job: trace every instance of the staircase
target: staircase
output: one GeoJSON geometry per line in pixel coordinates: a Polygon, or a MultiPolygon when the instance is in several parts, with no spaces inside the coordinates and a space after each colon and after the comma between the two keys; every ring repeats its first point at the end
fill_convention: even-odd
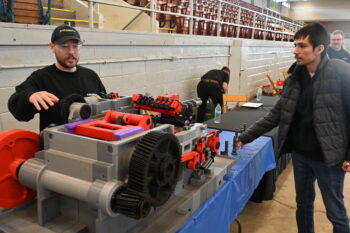
{"type": "MultiPolygon", "coordinates": [[[[66,24],[72,26],[84,27],[88,27],[88,22],[87,15],[84,17],[82,13],[82,12],[86,12],[87,13],[87,6],[79,4],[74,0],[53,0],[52,4],[51,13],[51,25],[57,25],[66,24]],[[76,12],[79,11],[80,9],[80,12],[76,12]]],[[[98,27],[98,21],[94,21],[94,27],[98,27]]],[[[46,9],[47,5],[43,8],[46,9]]]]}
{"type": "MultiPolygon", "coordinates": [[[[74,10],[66,9],[62,8],[58,8],[54,7],[56,8],[51,8],[51,25],[56,25],[67,24],[73,26],[75,26],[76,15],[76,11],[74,10]]],[[[44,7],[44,9],[47,9],[47,7],[44,7]]]]}
{"type": "MultiPolygon", "coordinates": [[[[82,15],[81,12],[87,12],[87,7],[80,3],[75,3],[78,1],[72,0],[0,0],[0,22],[24,23],[25,24],[51,24],[56,25],[67,24],[73,26],[87,27],[88,25],[87,14],[84,19],[77,19],[77,14],[76,10],[70,10],[74,8],[65,9],[64,5],[72,6],[77,5],[80,10],[80,16],[82,15]]],[[[98,22],[94,21],[96,27],[98,26],[98,22]]]]}
{"type": "Polygon", "coordinates": [[[20,23],[35,24],[39,24],[40,17],[39,16],[39,7],[38,0],[15,0],[14,3],[14,18],[15,22],[20,23]]]}
{"type": "MultiPolygon", "coordinates": [[[[49,24],[56,25],[67,24],[73,26],[84,27],[88,27],[88,11],[87,2],[74,0],[0,0],[0,21],[7,22],[30,24],[49,24]]],[[[142,11],[110,6],[101,4],[94,9],[94,27],[99,28],[140,31],[151,31],[150,20],[150,16],[142,11]]],[[[109,0],[112,2],[123,4],[129,4],[131,0],[128,2],[121,0],[109,0]]],[[[148,2],[148,0],[137,0],[145,6],[148,2]]]]}
{"type": "MultiPolygon", "coordinates": [[[[125,8],[112,6],[101,4],[96,4],[94,11],[94,28],[100,28],[122,30],[145,31],[151,31],[150,24],[150,17],[149,15],[138,10],[134,10],[125,8]]],[[[51,19],[51,24],[55,25],[59,25],[64,23],[73,26],[84,27],[88,27],[88,13],[87,2],[83,1],[84,2],[73,0],[53,0],[51,19]]],[[[109,0],[109,2],[128,5],[128,3],[123,0],[109,0]]],[[[146,6],[149,0],[133,0],[140,2],[141,6],[146,6]]]]}
{"type": "MultiPolygon", "coordinates": [[[[42,0],[0,0],[0,21],[17,23],[36,24],[49,24],[49,12],[44,12],[42,5],[42,0]]],[[[51,0],[48,0],[48,4],[50,5],[51,0]]]]}

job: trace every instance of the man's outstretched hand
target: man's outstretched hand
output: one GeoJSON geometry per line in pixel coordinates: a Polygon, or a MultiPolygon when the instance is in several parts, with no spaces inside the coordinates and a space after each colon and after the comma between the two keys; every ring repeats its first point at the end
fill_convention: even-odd
{"type": "Polygon", "coordinates": [[[350,162],[345,160],[342,165],[342,169],[346,172],[350,172],[350,162]]]}
{"type": "Polygon", "coordinates": [[[43,108],[46,110],[50,109],[49,108],[49,106],[54,106],[59,100],[56,96],[46,91],[42,91],[34,93],[29,97],[29,102],[33,104],[38,111],[39,111],[43,108]]]}
{"type": "Polygon", "coordinates": [[[244,145],[238,138],[238,136],[235,143],[236,144],[236,148],[239,149],[243,147],[244,145]]]}

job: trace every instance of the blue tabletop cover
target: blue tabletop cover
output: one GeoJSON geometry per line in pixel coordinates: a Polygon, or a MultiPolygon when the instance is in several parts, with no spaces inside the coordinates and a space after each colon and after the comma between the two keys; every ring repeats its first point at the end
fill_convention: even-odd
{"type": "MultiPolygon", "coordinates": [[[[230,225],[242,210],[258,185],[265,172],[266,172],[276,167],[272,142],[271,138],[262,136],[251,143],[245,145],[242,149],[238,150],[236,155],[237,161],[230,169],[225,177],[226,183],[206,202],[194,213],[183,227],[176,232],[181,233],[225,233],[230,231],[230,225]]],[[[232,148],[232,140],[235,132],[223,131],[220,135],[220,139],[221,143],[220,150],[224,152],[225,140],[229,141],[229,154],[231,154],[232,148]]]]}

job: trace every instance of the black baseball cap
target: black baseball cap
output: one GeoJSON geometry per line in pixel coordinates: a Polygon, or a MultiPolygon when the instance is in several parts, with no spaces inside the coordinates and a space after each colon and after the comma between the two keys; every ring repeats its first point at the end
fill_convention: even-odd
{"type": "Polygon", "coordinates": [[[62,44],[67,41],[70,40],[74,40],[81,41],[79,32],[74,28],[68,25],[63,24],[55,28],[55,29],[52,34],[51,38],[51,42],[57,44],[62,44]]]}

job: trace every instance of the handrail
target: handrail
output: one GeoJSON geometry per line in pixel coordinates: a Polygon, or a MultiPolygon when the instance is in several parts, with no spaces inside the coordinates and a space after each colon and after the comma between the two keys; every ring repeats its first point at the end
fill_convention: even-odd
{"type": "Polygon", "coordinates": [[[6,1],[4,0],[0,0],[0,21],[7,21],[8,16],[7,14],[7,10],[6,1]]]}
{"type": "MultiPolygon", "coordinates": [[[[63,18],[59,18],[51,17],[51,20],[54,21],[58,21],[71,22],[75,22],[86,23],[90,22],[88,20],[76,19],[63,18]]],[[[94,24],[99,24],[99,22],[98,21],[94,21],[94,24]]]]}
{"type": "Polygon", "coordinates": [[[38,0],[39,14],[39,23],[42,24],[46,25],[47,24],[51,24],[51,1],[53,0],[48,0],[47,4],[46,13],[44,13],[44,9],[43,5],[42,0],[38,0]]]}
{"type": "Polygon", "coordinates": [[[8,8],[10,8],[8,13],[10,22],[14,23],[15,22],[14,15],[14,0],[9,0],[8,3],[10,7],[8,8]]]}
{"type": "MultiPolygon", "coordinates": [[[[98,4],[108,5],[113,6],[131,9],[149,12],[152,14],[157,13],[178,16],[190,19],[190,24],[192,19],[198,20],[202,20],[206,22],[211,22],[215,23],[219,25],[231,25],[236,26],[239,28],[247,28],[261,31],[266,32],[264,38],[265,40],[266,33],[269,32],[281,34],[286,35],[294,35],[294,33],[285,32],[276,30],[272,30],[268,29],[266,25],[269,17],[275,20],[274,24],[276,25],[278,21],[286,23],[295,27],[300,27],[303,25],[300,25],[286,21],[282,19],[278,18],[262,13],[239,6],[238,6],[233,3],[222,0],[218,0],[219,3],[223,2],[223,3],[232,5],[238,8],[239,12],[238,13],[237,23],[233,23],[217,20],[219,17],[215,20],[197,16],[193,16],[193,1],[190,1],[190,7],[191,11],[189,15],[174,12],[158,10],[156,9],[152,9],[152,5],[154,4],[155,0],[151,0],[151,9],[136,6],[117,3],[101,0],[84,0],[88,2],[89,18],[89,28],[93,28],[93,5],[97,3],[98,4]],[[255,24],[251,26],[240,24],[241,18],[240,14],[242,9],[245,10],[259,14],[265,17],[265,28],[255,27],[255,24]]],[[[155,25],[155,19],[153,16],[150,24],[155,25]]],[[[220,9],[217,11],[219,15],[221,11],[221,3],[219,5],[220,9]]],[[[192,33],[191,26],[190,29],[190,34],[192,33]]],[[[238,32],[237,35],[238,38],[238,32]]]]}
{"type": "MultiPolygon", "coordinates": [[[[116,58],[97,59],[87,60],[83,60],[79,61],[79,64],[83,65],[94,64],[101,64],[120,63],[129,62],[150,61],[157,61],[166,60],[170,61],[181,60],[193,59],[212,58],[226,57],[230,57],[230,55],[226,54],[210,54],[206,55],[199,55],[183,56],[179,56],[149,57],[143,57],[145,56],[140,57],[120,58],[114,59],[116,58]]],[[[30,68],[43,67],[48,66],[53,63],[40,63],[36,64],[26,64],[4,65],[0,65],[0,71],[6,69],[30,68]]]]}
{"type": "MultiPolygon", "coordinates": [[[[143,12],[144,14],[144,11],[140,11],[134,18],[130,20],[130,22],[123,27],[122,30],[126,30],[124,29],[128,28],[128,26],[132,24],[143,12]]],[[[150,2],[148,3],[143,7],[146,8],[149,6],[150,6],[151,3],[150,2]]]]}

